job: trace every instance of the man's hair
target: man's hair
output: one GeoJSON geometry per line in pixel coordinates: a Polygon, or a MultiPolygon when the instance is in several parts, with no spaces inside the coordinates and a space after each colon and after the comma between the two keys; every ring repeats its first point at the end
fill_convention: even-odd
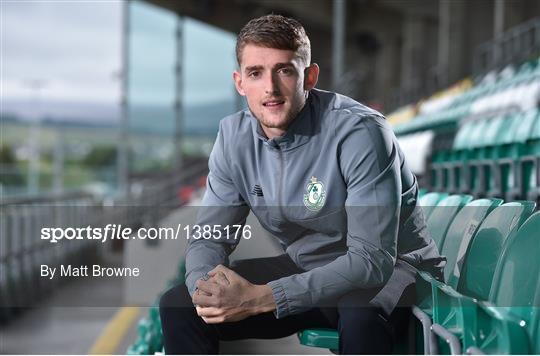
{"type": "Polygon", "coordinates": [[[303,60],[306,66],[310,64],[311,58],[311,48],[309,39],[303,27],[297,20],[279,15],[270,14],[250,20],[242,29],[238,35],[236,45],[236,55],[239,67],[241,64],[241,59],[243,50],[247,44],[252,44],[263,47],[286,50],[293,50],[303,60]]]}

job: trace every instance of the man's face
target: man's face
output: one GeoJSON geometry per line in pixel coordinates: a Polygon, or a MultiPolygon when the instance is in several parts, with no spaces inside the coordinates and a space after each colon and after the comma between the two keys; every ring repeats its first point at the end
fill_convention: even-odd
{"type": "MultiPolygon", "coordinates": [[[[305,104],[306,96],[306,91],[314,87],[316,81],[311,73],[311,69],[306,70],[308,78],[305,78],[305,63],[292,51],[269,48],[248,44],[243,48],[240,71],[234,73],[235,84],[239,93],[247,98],[248,105],[251,111],[261,124],[268,137],[269,132],[273,135],[282,135],[292,121],[305,104]]],[[[316,73],[318,77],[318,66],[316,73]]]]}

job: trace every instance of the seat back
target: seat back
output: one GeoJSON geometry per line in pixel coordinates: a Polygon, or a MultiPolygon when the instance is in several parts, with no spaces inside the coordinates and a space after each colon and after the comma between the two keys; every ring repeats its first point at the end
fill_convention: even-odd
{"type": "Polygon", "coordinates": [[[451,195],[439,202],[428,218],[427,225],[429,231],[440,252],[440,250],[448,229],[453,219],[459,210],[469,202],[472,200],[472,196],[468,195],[451,195]]]}
{"type": "Polygon", "coordinates": [[[477,126],[479,122],[477,121],[469,121],[462,125],[459,129],[454,138],[453,145],[453,150],[461,150],[469,147],[469,138],[474,131],[475,131],[477,126]]]}
{"type": "Polygon", "coordinates": [[[447,197],[448,195],[447,193],[439,192],[430,192],[432,193],[427,193],[420,198],[419,201],[419,205],[421,206],[424,213],[426,219],[428,219],[436,205],[443,199],[447,197]]]}
{"type": "Polygon", "coordinates": [[[484,219],[489,213],[503,202],[501,199],[478,199],[469,203],[458,212],[449,227],[445,237],[442,242],[441,254],[446,257],[447,261],[444,273],[444,281],[449,285],[456,289],[460,273],[460,268],[471,240],[484,219]]]}
{"type": "Polygon", "coordinates": [[[520,201],[507,203],[500,206],[495,209],[484,219],[471,243],[462,268],[457,288],[460,293],[481,300],[487,300],[489,295],[497,262],[502,253],[503,246],[527,219],[532,213],[536,205],[533,201],[520,201]]]}
{"type": "Polygon", "coordinates": [[[490,300],[497,306],[510,308],[512,313],[524,320],[528,326],[534,313],[540,306],[540,212],[536,212],[527,219],[515,235],[510,238],[497,265],[492,287],[490,293],[490,300]]]}
{"type": "Polygon", "coordinates": [[[539,303],[536,303],[535,311],[534,312],[532,324],[534,329],[532,335],[534,336],[532,337],[533,343],[533,350],[536,355],[540,354],[540,307],[539,303]]]}

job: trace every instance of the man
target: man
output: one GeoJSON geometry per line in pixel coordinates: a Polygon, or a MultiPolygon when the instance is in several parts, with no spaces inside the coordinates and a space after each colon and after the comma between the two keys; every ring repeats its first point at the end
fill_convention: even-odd
{"type": "Polygon", "coordinates": [[[249,109],[223,118],[209,162],[207,187],[197,224],[211,227],[213,239],[190,239],[186,252],[186,285],[175,286],[161,298],[160,310],[167,353],[219,353],[219,340],[285,337],[305,328],[322,327],[337,328],[340,335],[339,351],[344,354],[375,353],[391,353],[396,330],[398,304],[410,302],[414,281],[414,266],[439,274],[444,263],[426,229],[422,211],[416,204],[418,186],[414,175],[410,172],[393,132],[382,115],[344,96],[315,89],[319,72],[317,64],[311,63],[310,42],[301,24],[292,19],[276,15],[268,15],[250,21],[239,33],[236,49],[239,68],[233,75],[238,92],[246,97],[249,109]],[[262,226],[278,239],[286,253],[278,257],[243,260],[228,268],[228,256],[240,240],[233,238],[232,225],[243,225],[250,210],[257,216],[262,226]],[[214,230],[218,225],[222,228],[218,235],[214,230]]]}

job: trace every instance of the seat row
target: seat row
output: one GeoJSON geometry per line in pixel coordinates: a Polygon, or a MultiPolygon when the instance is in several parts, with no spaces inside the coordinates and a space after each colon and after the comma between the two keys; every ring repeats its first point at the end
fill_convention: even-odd
{"type": "Polygon", "coordinates": [[[413,308],[413,313],[422,325],[421,340],[425,354],[460,354],[464,351],[475,354],[540,354],[540,253],[540,212],[533,213],[536,203],[529,201],[517,201],[504,204],[502,200],[494,198],[473,200],[469,195],[448,195],[444,193],[428,193],[419,199],[426,213],[428,227],[440,251],[447,259],[443,280],[439,281],[427,273],[419,272],[417,280],[417,303],[413,308]]]}
{"type": "MultiPolygon", "coordinates": [[[[414,349],[423,349],[425,354],[453,353],[458,354],[465,350],[477,353],[540,353],[540,263],[538,259],[540,255],[540,212],[533,214],[536,204],[530,201],[517,201],[504,204],[501,199],[474,199],[469,195],[450,195],[443,193],[429,193],[422,196],[419,201],[425,212],[428,228],[441,253],[447,260],[443,282],[426,273],[419,271],[417,281],[417,303],[413,308],[413,313],[420,322],[418,344],[414,349]]],[[[337,330],[321,329],[307,329],[298,334],[300,341],[304,345],[338,350],[339,336],[337,330]]],[[[400,354],[411,350],[411,345],[397,345],[400,354]]]]}
{"type": "MultiPolygon", "coordinates": [[[[465,119],[474,116],[485,116],[497,111],[499,112],[511,110],[526,111],[536,108],[540,99],[540,58],[535,58],[523,63],[516,69],[511,65],[498,72],[493,71],[487,74],[473,86],[469,88],[470,79],[465,79],[459,84],[455,85],[463,91],[457,91],[450,87],[444,95],[418,103],[419,108],[418,114],[407,120],[396,120],[394,130],[398,136],[433,129],[438,130],[444,128],[453,127],[465,119]]],[[[392,122],[395,114],[399,115],[399,110],[394,113],[388,114],[392,122]]]]}
{"type": "Polygon", "coordinates": [[[434,190],[455,193],[470,194],[476,197],[499,197],[509,200],[522,199],[537,200],[540,196],[540,111],[538,107],[524,112],[516,112],[492,117],[470,120],[461,125],[454,139],[452,150],[446,151],[442,150],[433,154],[431,169],[431,185],[434,190]]]}

